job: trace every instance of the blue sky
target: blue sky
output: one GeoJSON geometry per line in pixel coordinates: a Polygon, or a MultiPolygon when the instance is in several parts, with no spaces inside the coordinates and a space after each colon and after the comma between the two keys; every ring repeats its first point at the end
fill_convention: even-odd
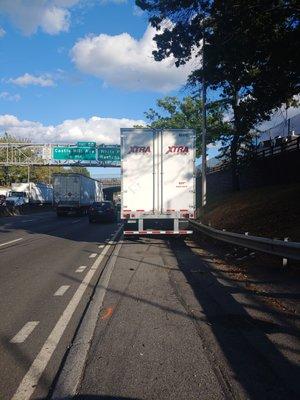
{"type": "Polygon", "coordinates": [[[194,64],[192,63],[180,69],[175,68],[173,59],[160,63],[154,62],[152,55],[154,30],[148,26],[146,15],[137,10],[132,0],[22,0],[0,0],[0,45],[1,67],[0,96],[0,132],[6,131],[20,137],[28,137],[35,142],[74,142],[78,140],[93,140],[106,143],[117,143],[119,134],[119,128],[139,123],[144,119],[144,111],[155,105],[156,99],[165,95],[185,95],[182,87],[194,64]]]}

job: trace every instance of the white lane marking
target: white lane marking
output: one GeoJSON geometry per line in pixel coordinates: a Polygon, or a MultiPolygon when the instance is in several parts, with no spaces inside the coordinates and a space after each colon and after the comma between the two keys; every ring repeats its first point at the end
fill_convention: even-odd
{"type": "Polygon", "coordinates": [[[62,285],[54,294],[54,296],[63,296],[68,289],[69,289],[70,285],[62,285]]]}
{"type": "Polygon", "coordinates": [[[77,273],[81,273],[85,271],[84,270],[88,267],[86,266],[81,266],[77,268],[75,272],[77,273]]]}
{"type": "Polygon", "coordinates": [[[90,254],[89,258],[95,258],[97,255],[97,253],[94,253],[90,254]]]}
{"type": "Polygon", "coordinates": [[[77,392],[83,374],[83,370],[86,362],[87,356],[99,316],[100,311],[108,288],[110,279],[112,274],[123,242],[120,240],[117,244],[104,269],[94,295],[93,300],[85,315],[81,325],[70,350],[70,351],[55,387],[55,390],[51,398],[52,400],[57,399],[73,398],[77,392]]]}
{"type": "Polygon", "coordinates": [[[27,322],[23,327],[10,341],[12,343],[23,343],[26,339],[33,331],[35,328],[39,323],[39,321],[29,321],[31,322],[27,322]]]}
{"type": "Polygon", "coordinates": [[[99,249],[104,248],[104,245],[102,244],[98,246],[99,249]]]}
{"type": "Polygon", "coordinates": [[[76,220],[71,223],[74,224],[80,222],[82,220],[76,220]]]}
{"type": "Polygon", "coordinates": [[[22,220],[21,222],[25,223],[35,221],[32,219],[28,220],[22,220]]]}
{"type": "MultiPolygon", "coordinates": [[[[37,385],[41,376],[44,371],[62,336],[83,295],[90,282],[108,251],[111,246],[107,245],[98,257],[84,278],[61,316],[45,342],[42,348],[32,363],[29,369],[20,384],[17,390],[11,400],[29,400],[37,385]]],[[[122,227],[121,226],[116,235],[119,233],[122,227]]]]}
{"type": "Polygon", "coordinates": [[[19,239],[15,239],[11,241],[4,243],[0,244],[0,247],[3,246],[17,242],[23,240],[23,238],[17,238],[19,239]]]}

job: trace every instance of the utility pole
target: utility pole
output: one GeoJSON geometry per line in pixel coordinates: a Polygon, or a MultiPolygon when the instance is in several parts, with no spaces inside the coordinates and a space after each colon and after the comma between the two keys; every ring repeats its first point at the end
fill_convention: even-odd
{"type": "Polygon", "coordinates": [[[205,64],[204,66],[205,59],[204,61],[205,41],[205,35],[203,35],[203,40],[202,63],[202,67],[203,71],[202,80],[202,132],[202,185],[201,183],[202,189],[202,211],[204,212],[206,204],[207,199],[206,198],[206,191],[207,187],[206,182],[206,165],[207,161],[206,148],[206,137],[207,129],[206,106],[206,83],[204,74],[204,70],[205,64]]]}

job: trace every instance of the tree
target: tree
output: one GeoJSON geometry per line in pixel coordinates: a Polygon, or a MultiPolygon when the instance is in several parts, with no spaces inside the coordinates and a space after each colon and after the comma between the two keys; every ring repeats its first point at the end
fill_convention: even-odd
{"type": "Polygon", "coordinates": [[[159,30],[155,38],[158,49],[153,53],[156,60],[160,61],[172,54],[175,58],[177,66],[184,64],[196,55],[199,60],[199,65],[189,77],[190,84],[200,86],[204,77],[208,87],[219,92],[221,97],[225,101],[232,116],[231,122],[232,130],[224,139],[229,149],[232,168],[234,189],[239,189],[238,168],[238,154],[248,140],[250,130],[258,123],[269,118],[272,112],[291,99],[300,92],[299,77],[299,69],[296,55],[300,44],[299,7],[296,0],[255,0],[248,2],[241,0],[177,0],[136,0],[137,5],[148,12],[151,24],[159,30]],[[204,63],[201,56],[204,52],[204,63]],[[165,23],[168,19],[172,23],[165,23]]]}
{"type": "Polygon", "coordinates": [[[66,173],[70,172],[77,173],[84,175],[88,177],[90,177],[90,173],[87,169],[86,167],[74,166],[75,167],[71,167],[65,171],[66,173]]]}
{"type": "MultiPolygon", "coordinates": [[[[158,112],[151,107],[145,114],[149,123],[148,126],[157,129],[167,129],[165,128],[175,129],[186,128],[195,129],[196,135],[196,142],[197,156],[201,155],[202,110],[203,106],[202,101],[197,97],[188,96],[180,100],[176,97],[167,96],[157,100],[158,112]]],[[[207,136],[209,144],[219,139],[220,135],[228,133],[228,124],[223,121],[223,116],[224,108],[220,102],[212,102],[208,108],[208,116],[207,118],[208,132],[207,136]]]]}

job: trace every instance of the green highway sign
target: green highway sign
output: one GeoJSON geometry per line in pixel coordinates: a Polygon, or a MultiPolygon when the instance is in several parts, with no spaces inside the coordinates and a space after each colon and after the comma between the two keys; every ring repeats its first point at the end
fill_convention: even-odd
{"type": "Polygon", "coordinates": [[[76,160],[85,161],[96,160],[96,148],[94,147],[73,147],[69,146],[71,147],[54,147],[53,150],[53,159],[56,160],[76,160]]]}
{"type": "Polygon", "coordinates": [[[102,162],[105,164],[119,164],[121,159],[120,150],[120,145],[102,145],[96,146],[96,142],[78,142],[76,146],[59,146],[53,147],[52,158],[55,160],[63,160],[86,161],[95,161],[102,162]]]}
{"type": "Polygon", "coordinates": [[[98,147],[98,161],[110,163],[110,162],[113,163],[120,162],[121,158],[120,150],[120,146],[118,145],[101,145],[99,146],[98,147]]]}
{"type": "Polygon", "coordinates": [[[77,142],[77,147],[96,147],[96,142],[77,142]]]}

